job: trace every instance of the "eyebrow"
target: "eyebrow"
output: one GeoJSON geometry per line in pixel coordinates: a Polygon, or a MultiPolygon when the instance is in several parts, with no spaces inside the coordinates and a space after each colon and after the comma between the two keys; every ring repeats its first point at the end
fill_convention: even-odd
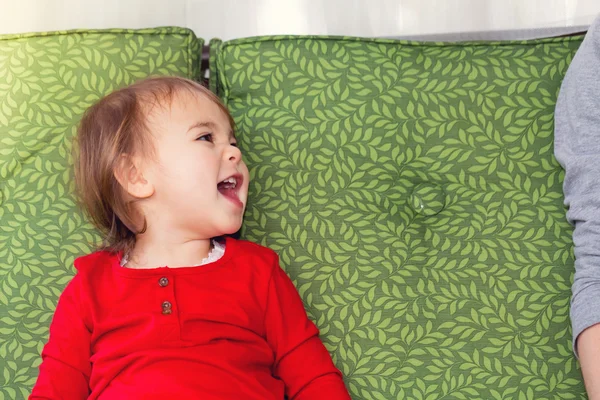
{"type": "Polygon", "coordinates": [[[212,122],[208,121],[209,122],[197,122],[193,124],[189,127],[188,132],[196,128],[201,128],[206,127],[213,130],[216,128],[216,124],[212,122]]]}
{"type": "MultiPolygon", "coordinates": [[[[216,130],[217,129],[217,125],[213,122],[209,121],[203,122],[200,121],[193,124],[189,127],[188,132],[189,132],[194,129],[199,128],[208,128],[212,130],[216,130]]],[[[237,140],[235,133],[231,129],[229,132],[229,137],[234,139],[237,140]]]]}

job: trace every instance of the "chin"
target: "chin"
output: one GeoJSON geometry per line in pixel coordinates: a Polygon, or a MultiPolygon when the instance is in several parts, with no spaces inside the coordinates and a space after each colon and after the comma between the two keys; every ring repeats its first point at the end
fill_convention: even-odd
{"type": "Polygon", "coordinates": [[[242,224],[241,222],[238,223],[229,225],[228,227],[224,227],[223,232],[224,235],[232,235],[237,233],[240,231],[242,224]]]}

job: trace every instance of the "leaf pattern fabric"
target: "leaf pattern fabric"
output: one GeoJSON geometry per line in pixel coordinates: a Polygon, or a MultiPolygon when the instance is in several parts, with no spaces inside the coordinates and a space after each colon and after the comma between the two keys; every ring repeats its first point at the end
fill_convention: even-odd
{"type": "Polygon", "coordinates": [[[571,350],[569,304],[573,264],[571,232],[562,203],[562,171],[553,156],[553,114],[560,83],[582,38],[575,37],[518,42],[446,44],[332,37],[282,36],[211,42],[211,84],[233,113],[240,143],[251,172],[249,202],[241,237],[275,248],[298,290],[355,399],[586,399],[581,375],[571,350]]]}
{"type": "Polygon", "coordinates": [[[99,241],[99,236],[78,209],[73,194],[72,168],[70,163],[71,143],[78,122],[86,108],[112,90],[151,75],[177,75],[199,80],[199,59],[202,42],[189,30],[181,28],[159,28],[142,30],[72,31],[0,36],[0,370],[0,399],[27,398],[37,376],[41,350],[47,339],[47,331],[59,295],[74,273],[72,265],[75,257],[89,252],[99,241]]]}

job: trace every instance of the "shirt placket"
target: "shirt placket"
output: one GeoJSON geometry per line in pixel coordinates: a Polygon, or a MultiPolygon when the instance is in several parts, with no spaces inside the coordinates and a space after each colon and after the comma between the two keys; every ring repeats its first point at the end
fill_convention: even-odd
{"type": "Polygon", "coordinates": [[[155,305],[160,309],[162,315],[161,319],[162,331],[162,338],[163,342],[172,342],[179,339],[179,318],[178,307],[175,294],[175,281],[174,276],[167,274],[159,278],[157,283],[159,296],[157,298],[159,304],[155,305]]]}

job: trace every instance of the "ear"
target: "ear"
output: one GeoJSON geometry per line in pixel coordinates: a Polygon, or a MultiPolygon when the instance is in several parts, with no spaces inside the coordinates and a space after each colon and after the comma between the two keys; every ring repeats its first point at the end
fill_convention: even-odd
{"type": "Polygon", "coordinates": [[[124,154],[119,157],[114,173],[115,178],[128,194],[137,199],[143,199],[148,198],[154,194],[154,187],[143,175],[141,160],[128,154],[124,154]]]}

